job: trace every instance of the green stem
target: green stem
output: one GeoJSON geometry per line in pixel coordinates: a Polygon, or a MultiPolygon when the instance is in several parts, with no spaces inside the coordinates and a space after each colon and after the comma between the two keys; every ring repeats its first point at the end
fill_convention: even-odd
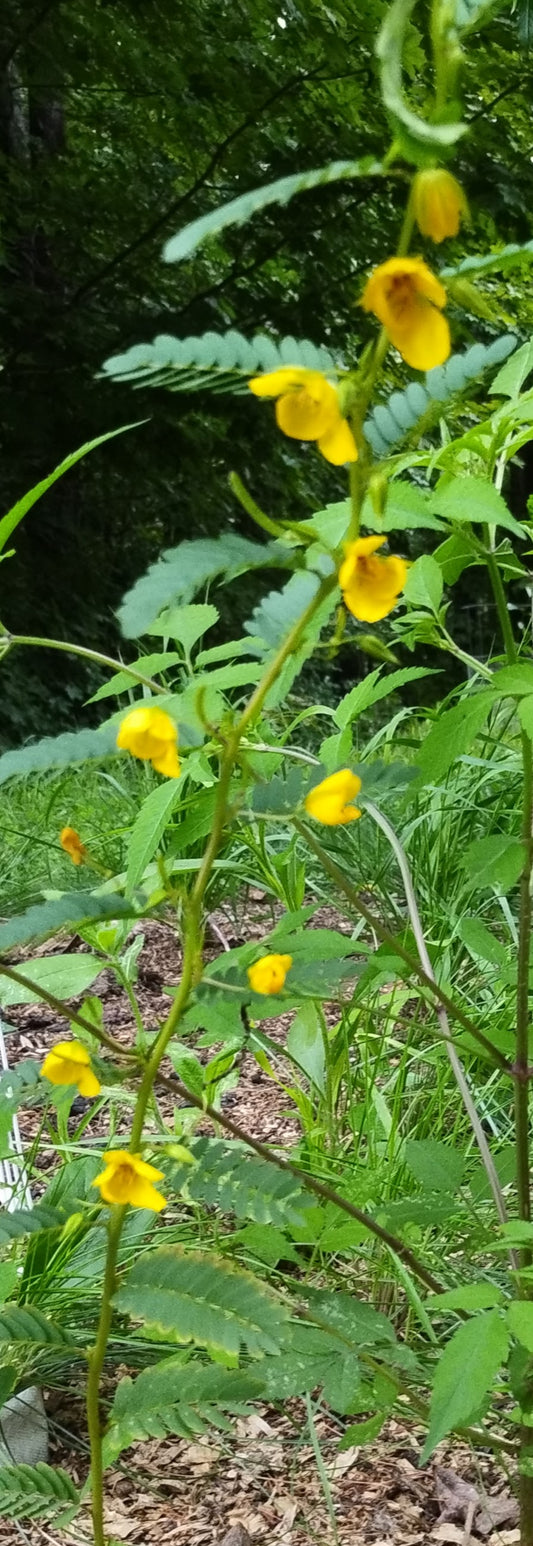
{"type": "Polygon", "coordinates": [[[230,487],[245,511],[260,528],[276,539],[283,539],[288,531],[298,536],[301,542],[305,537],[308,543],[317,542],[317,532],[311,527],[302,522],[293,522],[289,520],[276,521],[263,512],[247,489],[239,475],[235,472],[231,472],[228,479],[230,487]]]}
{"type": "MultiPolygon", "coordinates": [[[[518,1216],[529,1221],[531,1215],[529,1136],[529,980],[532,909],[531,904],[531,877],[533,862],[533,781],[532,748],[529,736],[522,732],[523,792],[522,837],[525,855],[520,885],[520,900],[517,993],[515,1081],[515,1118],[517,1165],[518,1216]]],[[[521,1266],[531,1266],[532,1254],[529,1249],[522,1252],[521,1266]]]]}
{"type": "Polygon", "coordinates": [[[492,553],[487,550],[485,554],[486,564],[491,583],[507,659],[509,664],[513,664],[518,659],[518,653],[507,606],[505,593],[499,567],[492,553]]]}
{"type": "Polygon", "coordinates": [[[108,1229],[108,1245],[103,1288],[101,1312],[96,1341],[89,1355],[86,1404],[91,1456],[91,1504],[94,1540],[94,1546],[106,1546],[103,1512],[103,1475],[99,1405],[99,1390],[112,1317],[112,1301],[116,1286],[116,1264],[125,1211],[125,1207],[115,1207],[112,1211],[108,1229]]]}
{"type": "Polygon", "coordinates": [[[129,675],[132,679],[148,688],[156,694],[168,694],[168,689],[136,669],[100,652],[91,649],[71,642],[62,641],[36,636],[29,636],[9,635],[9,646],[32,646],[62,651],[79,656],[95,663],[103,665],[109,668],[114,672],[122,672],[129,675]]]}
{"type": "Polygon", "coordinates": [[[293,825],[319,859],[324,869],[344,892],[348,899],[369,925],[381,942],[391,946],[395,954],[408,968],[408,978],[414,975],[431,991],[432,998],[442,1005],[450,1016],[454,1019],[482,1046],[493,1062],[507,1074],[513,1075],[513,1067],[503,1054],[491,1043],[440,985],[430,978],[419,961],[405,948],[399,939],[391,934],[374,915],[363,901],[356,887],[352,885],[344,871],[323,848],[310,831],[298,818],[293,817],[293,825]]]}
{"type": "MultiPolygon", "coordinates": [[[[228,738],[222,755],[216,805],[211,832],[186,910],[182,977],[169,1014],[156,1039],[144,1067],[133,1117],[129,1149],[133,1155],[139,1150],[146,1113],[160,1064],[170,1040],[176,1029],[197,976],[202,943],[202,909],[206,890],[221,841],[228,814],[230,785],[239,751],[241,736],[260,712],[270,690],[285,662],[294,651],[315,613],[338,582],[335,574],[322,581],[307,608],[294,624],[244,709],[228,738]]],[[[123,1207],[116,1212],[110,1227],[101,1314],[95,1345],[89,1357],[90,1374],[87,1395],[87,1410],[90,1431],[93,1483],[93,1521],[95,1546],[105,1546],[103,1505],[101,1436],[98,1411],[98,1390],[111,1322],[111,1301],[114,1290],[117,1255],[125,1212],[123,1207]]]]}

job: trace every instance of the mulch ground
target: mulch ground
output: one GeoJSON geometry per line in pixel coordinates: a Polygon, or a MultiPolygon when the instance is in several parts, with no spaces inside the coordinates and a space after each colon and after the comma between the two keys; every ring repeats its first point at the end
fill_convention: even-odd
{"type": "MultiPolygon", "coordinates": [[[[506,1479],[489,1456],[474,1456],[464,1444],[441,1444],[429,1466],[419,1469],[422,1432],[406,1422],[390,1421],[374,1444],[338,1452],[340,1423],[324,1411],[317,1416],[316,1426],[334,1513],[333,1524],[310,1441],[303,1402],[292,1401],[282,1411],[260,1405],[249,1418],[237,1419],[233,1435],[211,1435],[194,1442],[176,1439],[138,1443],[106,1477],[107,1529],[116,1546],[251,1546],[309,1546],[317,1541],[332,1546],[410,1546],[431,1541],[456,1546],[487,1542],[489,1546],[511,1546],[519,1541],[515,1505],[506,1479]]],[[[282,1091],[246,1053],[242,1059],[238,1087],[224,1097],[224,1108],[250,1134],[280,1148],[294,1144],[300,1130],[282,1091]]],[[[160,922],[142,924],[145,941],[139,960],[138,997],[145,1027],[155,1030],[168,1011],[169,999],[164,990],[178,980],[181,956],[172,931],[160,922]]],[[[77,1391],[45,1393],[50,1424],[50,1459],[82,1483],[88,1469],[83,1407],[77,1391]]],[[[10,1008],[9,1058],[12,1065],[25,1056],[41,1058],[53,1043],[66,1037],[66,1022],[40,1004],[10,1008]]],[[[70,1532],[37,1523],[0,1521],[0,1546],[83,1546],[91,1540],[88,1516],[82,1513],[70,1532]]],[[[259,894],[251,895],[241,918],[214,913],[208,955],[219,955],[222,935],[230,947],[265,933],[273,918],[259,894]]],[[[91,990],[103,999],[105,1028],[126,1045],[134,1036],[131,1007],[109,971],[104,971],[91,990]]],[[[283,1081],[289,1070],[282,1051],[291,1017],[283,1014],[264,1027],[281,1048],[275,1071],[283,1081]]],[[[38,1113],[30,1111],[20,1114],[24,1142],[29,1143],[37,1131],[38,1113]]],[[[81,949],[79,940],[60,939],[31,954],[81,949]]],[[[37,1167],[49,1173],[55,1162],[52,1151],[40,1148],[37,1167]]],[[[323,909],[314,921],[322,926],[347,926],[323,909]]],[[[105,1137],[105,1115],[88,1124],[88,1135],[105,1137]]],[[[173,1097],[161,1096],[164,1116],[172,1117],[173,1097]]]]}

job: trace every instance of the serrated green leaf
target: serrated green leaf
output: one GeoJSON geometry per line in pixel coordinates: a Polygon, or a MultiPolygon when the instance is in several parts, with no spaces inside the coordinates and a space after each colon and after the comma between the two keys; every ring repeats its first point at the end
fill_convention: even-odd
{"type": "Polygon", "coordinates": [[[507,1311],[507,1319],[510,1331],[529,1352],[533,1352],[533,1303],[523,1300],[513,1300],[509,1305],[507,1311]]]}
{"type": "Polygon", "coordinates": [[[487,480],[470,476],[449,478],[445,476],[440,482],[431,499],[431,508],[438,514],[453,522],[482,523],[489,525],[498,525],[512,532],[523,540],[527,537],[527,530],[511,515],[503,498],[494,485],[487,480]]]}
{"type": "Polygon", "coordinates": [[[56,899],[32,906],[25,913],[16,915],[0,926],[0,957],[15,946],[29,943],[52,934],[65,925],[78,924],[92,920],[137,916],[137,910],[132,902],[116,894],[102,895],[80,891],[64,894],[56,899]]]}
{"type": "Polygon", "coordinates": [[[245,570],[277,562],[283,567],[287,559],[286,550],[282,550],[279,544],[261,545],[230,532],[221,537],[182,542],[175,548],[166,550],[157,561],[126,595],[118,612],[118,616],[123,635],[133,637],[148,631],[163,608],[178,603],[186,602],[207,584],[222,573],[228,578],[245,570]]]}
{"type": "Polygon", "coordinates": [[[437,782],[443,778],[455,760],[469,751],[486,720],[494,700],[491,693],[481,691],[461,701],[439,716],[426,737],[416,759],[419,770],[425,781],[437,782]]]}
{"type": "Polygon", "coordinates": [[[78,762],[103,758],[117,753],[116,742],[116,729],[111,725],[94,730],[85,729],[75,732],[66,732],[56,737],[46,737],[39,741],[7,752],[0,756],[0,785],[14,776],[23,776],[39,771],[45,771],[57,767],[65,767],[78,762]]]}
{"type": "Polygon", "coordinates": [[[61,954],[48,957],[42,957],[34,961],[24,961],[22,969],[25,977],[36,985],[35,993],[15,982],[2,978],[0,965],[0,1003],[4,1009],[15,1004],[39,1003],[39,986],[61,1000],[77,997],[88,990],[102,970],[104,962],[90,954],[61,954]]]}
{"type": "Polygon", "coordinates": [[[129,838],[126,883],[126,890],[130,895],[141,880],[145,870],[157,849],[171,815],[182,796],[183,783],[181,779],[165,779],[163,783],[151,792],[144,801],[136,819],[129,838]]]}
{"type": "MultiPolygon", "coordinates": [[[[382,174],[382,164],[368,157],[355,161],[338,161],[329,163],[321,168],[290,175],[245,193],[192,222],[166,243],[163,253],[165,262],[177,262],[189,257],[204,240],[233,225],[245,223],[254,215],[274,203],[286,204],[296,195],[339,180],[350,180],[382,174]]],[[[297,363],[290,358],[287,363],[297,363]]]]}
{"type": "Polygon", "coordinates": [[[519,719],[523,729],[530,738],[533,738],[533,695],[521,698],[517,710],[519,719]]]}
{"type": "Polygon", "coordinates": [[[187,1252],[175,1246],[161,1248],[138,1260],[114,1300],[118,1308],[168,1333],[183,1343],[191,1342],[237,1357],[243,1343],[251,1356],[262,1357],[264,1353],[279,1353],[281,1328],[288,1315],[282,1301],[249,1274],[230,1266],[224,1261],[200,1252],[187,1252]]]}
{"type": "Polygon", "coordinates": [[[435,551],[433,555],[441,570],[444,583],[449,586],[454,584],[466,568],[483,561],[481,555],[472,535],[467,528],[457,528],[435,551]]]}
{"type": "Polygon", "coordinates": [[[437,615],[441,603],[443,591],[443,576],[439,565],[431,555],[424,554],[414,562],[408,571],[403,593],[406,600],[415,606],[422,606],[437,615]]]}
{"type": "Polygon", "coordinates": [[[412,1139],[405,1142],[405,1161],[408,1168],[425,1190],[455,1193],[460,1187],[464,1176],[465,1158],[463,1154],[438,1140],[430,1139],[412,1139]]]}
{"type": "Polygon", "coordinates": [[[216,607],[209,603],[176,606],[166,609],[151,625],[148,631],[151,635],[157,635],[172,638],[180,643],[185,653],[189,655],[194,645],[219,619],[219,613],[216,607]]]}
{"type": "Polygon", "coordinates": [[[496,967],[503,968],[507,963],[507,953],[504,946],[485,925],[478,917],[464,917],[459,922],[457,931],[460,938],[466,946],[472,956],[477,960],[483,960],[496,967]]]}
{"type": "Polygon", "coordinates": [[[505,363],[492,382],[489,389],[490,395],[500,395],[515,399],[519,396],[522,386],[533,369],[533,341],[530,340],[514,352],[511,359],[505,363]]]}
{"type": "Polygon", "coordinates": [[[438,1443],[451,1431],[468,1423],[474,1415],[492,1385],[499,1368],[506,1358],[508,1349],[508,1334],[506,1326],[498,1310],[494,1309],[470,1319],[458,1328],[444,1350],[436,1370],[431,1401],[429,1431],[421,1459],[423,1464],[429,1457],[438,1443]]]}
{"type": "Polygon", "coordinates": [[[427,1297],[426,1304],[437,1312],[449,1310],[456,1310],[472,1312],[494,1308],[504,1303],[504,1297],[501,1289],[494,1284],[481,1282],[465,1284],[457,1288],[427,1297]]]}
{"type": "Polygon", "coordinates": [[[352,723],[365,711],[376,703],[409,683],[430,674],[436,674],[430,668],[408,667],[384,675],[380,667],[369,674],[340,701],[334,714],[335,720],[341,729],[352,723]]]}
{"type": "Polygon", "coordinates": [[[406,530],[427,529],[441,532],[445,531],[444,524],[430,511],[428,494],[407,480],[394,479],[388,485],[385,511],[382,518],[376,515],[368,494],[365,499],[361,516],[361,525],[376,532],[388,532],[406,530]]]}
{"type": "Polygon", "coordinates": [[[318,1091],[324,1096],[325,1090],[325,1057],[324,1034],[322,1019],[315,1002],[311,1001],[302,1005],[295,1016],[289,1031],[287,1041],[287,1051],[318,1091]]]}
{"type": "Polygon", "coordinates": [[[519,696],[533,694],[533,664],[526,661],[522,661],[494,672],[493,683],[494,689],[504,695],[519,696]]]}
{"type": "MultiPolygon", "coordinates": [[[[132,668],[136,669],[145,676],[151,678],[169,669],[182,664],[182,657],[174,652],[162,652],[137,657],[136,661],[132,662],[132,668]]],[[[125,668],[121,671],[116,673],[107,681],[86,701],[92,703],[134,689],[138,684],[135,678],[125,668]]]]}
{"type": "Polygon", "coordinates": [[[499,893],[505,894],[512,889],[519,879],[524,865],[524,847],[518,839],[508,837],[502,834],[473,841],[468,847],[462,859],[462,865],[469,879],[476,889],[494,888],[499,893]]]}

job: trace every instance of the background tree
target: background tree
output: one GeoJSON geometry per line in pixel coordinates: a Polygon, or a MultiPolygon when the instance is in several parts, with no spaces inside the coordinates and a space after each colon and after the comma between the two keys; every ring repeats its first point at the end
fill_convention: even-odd
{"type": "MultiPolygon", "coordinates": [[[[226,480],[232,466],[254,487],[254,467],[269,461],[260,496],[268,508],[298,515],[345,491],[343,477],[273,434],[270,418],[245,399],[185,398],[108,386],[98,375],[103,358],[159,332],[185,335],[227,327],[307,337],[352,360],[369,325],[356,305],[365,269],[392,246],[404,192],[395,180],[320,188],[214,240],[178,270],[161,262],[162,242],[197,213],[264,181],[340,158],[381,152],[387,132],[375,83],[374,42],[384,7],[381,0],[333,0],[332,5],[254,0],[228,7],[223,0],[197,0],[193,13],[169,0],[150,0],[140,9],[101,0],[87,8],[79,0],[5,0],[0,68],[0,145],[4,190],[1,411],[4,431],[0,486],[3,509],[77,445],[117,425],[150,416],[151,423],[111,443],[60,481],[19,530],[16,559],[4,571],[3,620],[19,629],[109,642],[110,614],[125,588],[160,549],[185,535],[217,532],[222,521],[243,522],[226,480]]],[[[471,194],[476,225],[472,250],[491,240],[526,240],[531,234],[530,54],[521,47],[513,17],[495,17],[476,42],[478,84],[466,104],[474,128],[456,167],[471,194]]],[[[0,712],[0,731],[7,740],[69,724],[91,685],[86,668],[69,668],[69,686],[63,687],[63,666],[52,655],[14,662],[0,712]]],[[[518,271],[504,288],[495,280],[486,289],[527,327],[531,324],[528,287],[518,271]]],[[[418,31],[411,28],[410,89],[416,101],[426,96],[418,31]]],[[[490,337],[492,323],[471,319],[475,336],[490,337]]]]}

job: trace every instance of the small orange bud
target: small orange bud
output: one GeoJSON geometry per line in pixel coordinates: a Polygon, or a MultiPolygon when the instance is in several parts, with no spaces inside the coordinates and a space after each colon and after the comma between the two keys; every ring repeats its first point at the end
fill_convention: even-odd
{"type": "Polygon", "coordinates": [[[62,829],[60,836],[60,845],[77,867],[88,859],[88,853],[77,831],[71,827],[67,826],[62,829]]]}

